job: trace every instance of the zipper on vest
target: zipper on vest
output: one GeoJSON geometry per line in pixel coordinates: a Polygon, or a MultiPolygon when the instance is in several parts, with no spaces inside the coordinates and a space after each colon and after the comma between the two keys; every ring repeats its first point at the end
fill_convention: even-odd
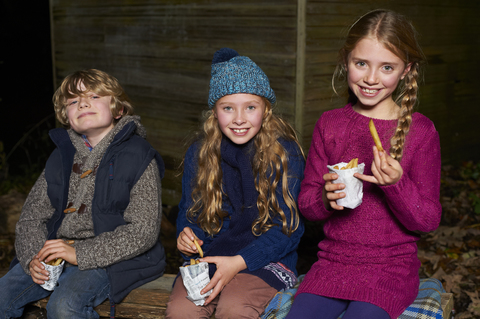
{"type": "Polygon", "coordinates": [[[113,174],[114,164],[115,156],[110,160],[109,167],[109,180],[113,180],[114,176],[113,174]]]}

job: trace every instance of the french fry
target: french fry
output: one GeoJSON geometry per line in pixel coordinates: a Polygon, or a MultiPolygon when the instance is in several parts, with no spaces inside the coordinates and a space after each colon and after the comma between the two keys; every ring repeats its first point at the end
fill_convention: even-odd
{"type": "Polygon", "coordinates": [[[190,265],[195,265],[196,263],[195,259],[190,259],[190,265]]]}
{"type": "Polygon", "coordinates": [[[59,258],[55,261],[54,266],[57,266],[61,264],[63,260],[62,258],[59,258]]]}
{"type": "Polygon", "coordinates": [[[56,258],[58,259],[54,259],[48,262],[47,264],[53,266],[57,266],[61,264],[63,260],[62,258],[56,258]]]}
{"type": "Polygon", "coordinates": [[[203,258],[204,254],[203,255],[203,251],[201,247],[198,243],[195,237],[194,239],[194,243],[198,251],[201,258],[203,258]]]}
{"type": "MultiPolygon", "coordinates": [[[[355,159],[350,160],[348,164],[347,162],[347,165],[341,168],[340,169],[340,170],[344,170],[358,167],[358,158],[353,158],[355,159]]],[[[334,166],[334,169],[338,169],[338,166],[334,166]]]]}
{"type": "Polygon", "coordinates": [[[382,146],[381,142],[374,124],[373,119],[370,119],[369,124],[369,128],[373,139],[376,146],[378,150],[383,152],[384,150],[382,146]]]}

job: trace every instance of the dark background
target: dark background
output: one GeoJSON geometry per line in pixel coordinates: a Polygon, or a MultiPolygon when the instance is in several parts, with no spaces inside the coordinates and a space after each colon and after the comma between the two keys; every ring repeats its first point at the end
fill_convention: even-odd
{"type": "Polygon", "coordinates": [[[4,145],[4,151],[7,156],[26,133],[33,129],[27,138],[15,148],[8,160],[10,174],[16,174],[23,168],[22,161],[35,162],[36,158],[45,156],[41,150],[37,150],[35,146],[40,146],[35,140],[46,138],[45,133],[49,128],[55,126],[55,120],[53,114],[53,106],[51,99],[54,92],[52,70],[52,61],[50,35],[49,0],[29,0],[25,1],[3,0],[0,7],[0,49],[0,72],[2,84],[0,86],[0,108],[1,112],[0,133],[0,140],[4,145]],[[42,125],[37,125],[44,119],[47,119],[42,125]]]}

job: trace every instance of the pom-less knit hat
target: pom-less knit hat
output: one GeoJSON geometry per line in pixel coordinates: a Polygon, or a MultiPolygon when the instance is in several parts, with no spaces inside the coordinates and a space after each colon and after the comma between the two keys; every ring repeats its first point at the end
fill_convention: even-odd
{"type": "Polygon", "coordinates": [[[209,108],[213,108],[216,102],[225,95],[240,93],[244,93],[253,94],[267,98],[274,105],[276,98],[275,94],[270,85],[269,80],[265,73],[249,58],[244,56],[240,56],[234,49],[224,48],[219,50],[215,53],[212,61],[211,78],[210,83],[209,98],[208,102],[209,108]]]}

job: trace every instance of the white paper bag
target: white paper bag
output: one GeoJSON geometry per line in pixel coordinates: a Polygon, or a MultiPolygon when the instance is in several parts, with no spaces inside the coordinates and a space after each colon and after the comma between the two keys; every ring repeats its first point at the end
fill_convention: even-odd
{"type": "Polygon", "coordinates": [[[333,183],[343,183],[346,189],[334,191],[337,193],[344,192],[346,196],[336,201],[337,205],[352,209],[358,207],[362,203],[363,193],[363,181],[353,176],[354,173],[359,173],[363,174],[365,165],[364,163],[359,164],[358,167],[354,168],[341,170],[341,168],[346,166],[348,163],[343,162],[333,165],[326,165],[330,173],[335,173],[339,176],[338,179],[334,180],[333,183]],[[334,166],[339,167],[335,170],[334,166]]]}
{"type": "Polygon", "coordinates": [[[62,260],[61,264],[56,266],[45,264],[47,263],[41,262],[49,273],[49,280],[42,284],[41,287],[49,291],[53,291],[55,288],[57,284],[58,280],[60,276],[63,271],[65,260],[62,260]]]}
{"type": "Polygon", "coordinates": [[[184,285],[188,293],[187,298],[198,306],[203,306],[207,297],[211,294],[213,289],[202,295],[200,292],[210,281],[209,272],[209,267],[207,262],[200,262],[200,263],[186,267],[180,267],[180,270],[184,285]]]}

